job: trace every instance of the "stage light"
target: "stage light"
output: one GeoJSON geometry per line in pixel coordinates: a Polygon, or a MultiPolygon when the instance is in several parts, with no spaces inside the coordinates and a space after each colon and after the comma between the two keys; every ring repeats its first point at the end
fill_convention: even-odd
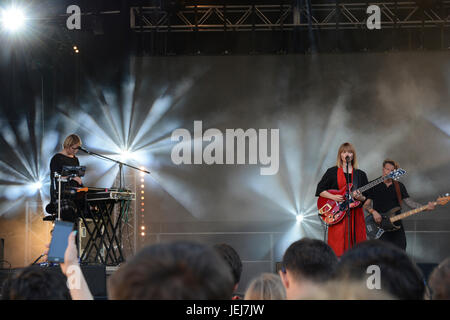
{"type": "Polygon", "coordinates": [[[121,161],[125,161],[129,159],[130,157],[131,159],[131,153],[127,150],[122,150],[120,154],[120,159],[121,161]]]}
{"type": "Polygon", "coordinates": [[[296,220],[299,224],[300,223],[304,220],[304,218],[303,214],[297,214],[296,216],[296,220]]]}
{"type": "Polygon", "coordinates": [[[78,47],[77,46],[73,46],[74,51],[75,50],[78,50],[78,47]]]}
{"type": "Polygon", "coordinates": [[[12,7],[5,10],[2,10],[1,15],[1,20],[3,27],[7,30],[11,32],[14,32],[20,30],[25,24],[25,16],[22,10],[18,8],[14,7],[12,7]]]}
{"type": "Polygon", "coordinates": [[[145,230],[145,226],[141,226],[141,230],[145,230]]]}
{"type": "Polygon", "coordinates": [[[30,186],[33,191],[37,191],[41,189],[42,187],[42,182],[38,181],[37,182],[31,183],[30,186]]]}
{"type": "Polygon", "coordinates": [[[137,161],[139,161],[139,153],[134,151],[130,149],[120,149],[120,151],[118,152],[120,160],[124,162],[132,160],[137,161]]]}

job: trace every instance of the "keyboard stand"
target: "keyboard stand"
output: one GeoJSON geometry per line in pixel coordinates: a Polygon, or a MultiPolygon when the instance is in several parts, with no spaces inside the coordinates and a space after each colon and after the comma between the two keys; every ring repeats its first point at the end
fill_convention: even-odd
{"type": "Polygon", "coordinates": [[[124,214],[128,209],[130,200],[102,199],[104,200],[88,200],[84,202],[85,206],[84,210],[80,210],[80,218],[83,222],[87,231],[88,239],[84,250],[80,257],[80,263],[99,263],[109,266],[116,266],[125,261],[122,251],[122,241],[121,236],[122,218],[124,214]],[[113,212],[116,204],[119,204],[120,208],[116,221],[113,221],[113,212]],[[92,220],[92,227],[87,223],[87,219],[92,220]]]}

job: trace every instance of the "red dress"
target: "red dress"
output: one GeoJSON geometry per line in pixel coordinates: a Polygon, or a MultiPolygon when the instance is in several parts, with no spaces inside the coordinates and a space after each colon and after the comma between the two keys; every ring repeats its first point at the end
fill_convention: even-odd
{"type": "MultiPolygon", "coordinates": [[[[339,258],[343,253],[349,249],[348,233],[349,231],[349,223],[347,214],[339,224],[328,226],[328,244],[339,258]]],[[[366,240],[366,229],[363,209],[360,207],[351,209],[350,222],[350,248],[358,243],[366,240]]],[[[338,190],[346,185],[346,179],[342,168],[338,168],[337,174],[338,190]]],[[[352,173],[352,180],[353,182],[353,171],[352,173]]]]}

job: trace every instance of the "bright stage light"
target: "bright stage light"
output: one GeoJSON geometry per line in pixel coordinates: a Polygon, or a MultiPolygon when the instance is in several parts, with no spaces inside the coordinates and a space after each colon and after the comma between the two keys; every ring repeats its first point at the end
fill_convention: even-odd
{"type": "Polygon", "coordinates": [[[31,187],[35,190],[40,190],[42,187],[42,182],[38,181],[39,182],[36,182],[32,184],[31,183],[31,187]]]}
{"type": "Polygon", "coordinates": [[[25,16],[22,10],[18,8],[14,7],[4,10],[2,10],[1,15],[1,20],[3,27],[7,30],[11,32],[14,32],[20,30],[25,24],[25,16]]]}
{"type": "Polygon", "coordinates": [[[300,223],[304,220],[304,218],[303,214],[297,214],[296,216],[296,220],[299,224],[300,223]]]}
{"type": "Polygon", "coordinates": [[[121,161],[125,161],[131,158],[132,156],[132,154],[127,150],[122,150],[120,154],[120,159],[121,161]]]}

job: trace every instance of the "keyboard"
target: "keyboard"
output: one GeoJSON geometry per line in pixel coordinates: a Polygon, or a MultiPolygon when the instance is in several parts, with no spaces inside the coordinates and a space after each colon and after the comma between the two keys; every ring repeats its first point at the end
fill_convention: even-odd
{"type": "Polygon", "coordinates": [[[115,200],[135,200],[137,195],[129,190],[120,190],[116,188],[110,188],[88,187],[66,187],[65,194],[76,195],[81,195],[81,194],[85,195],[87,201],[115,200]]]}

